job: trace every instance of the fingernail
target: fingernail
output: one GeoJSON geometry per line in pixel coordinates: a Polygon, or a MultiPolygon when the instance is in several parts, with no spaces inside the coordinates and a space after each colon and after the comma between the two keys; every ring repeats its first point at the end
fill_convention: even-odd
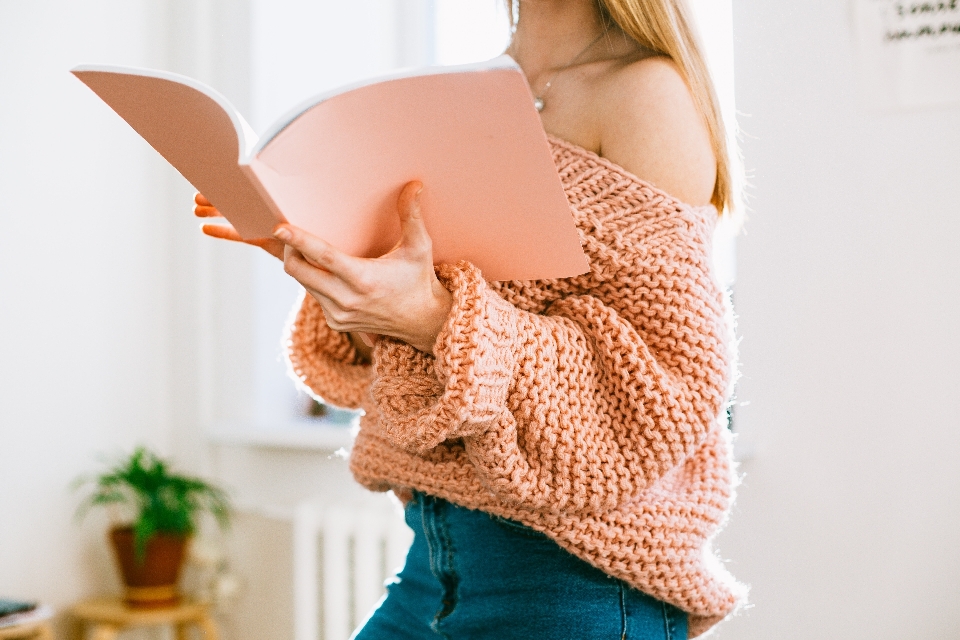
{"type": "Polygon", "coordinates": [[[284,242],[290,241],[292,235],[290,231],[284,227],[280,227],[274,231],[274,237],[284,242]]]}

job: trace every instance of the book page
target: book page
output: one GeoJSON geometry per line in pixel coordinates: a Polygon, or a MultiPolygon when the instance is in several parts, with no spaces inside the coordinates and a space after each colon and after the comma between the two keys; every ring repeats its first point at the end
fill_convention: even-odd
{"type": "Polygon", "coordinates": [[[559,180],[546,137],[524,78],[518,69],[503,69],[413,76],[360,87],[318,103],[280,131],[250,163],[250,168],[290,222],[317,235],[353,256],[376,257],[390,250],[400,237],[396,200],[404,184],[415,179],[423,182],[422,212],[433,242],[435,262],[472,261],[489,280],[516,280],[570,277],[588,270],[571,211],[559,180]]]}
{"type": "Polygon", "coordinates": [[[169,73],[118,67],[85,67],[74,68],[73,73],[111,107],[221,212],[245,239],[269,237],[276,225],[284,220],[272,211],[269,203],[251,183],[238,164],[243,146],[252,147],[256,138],[228,102],[210,89],[188,78],[169,73]]]}

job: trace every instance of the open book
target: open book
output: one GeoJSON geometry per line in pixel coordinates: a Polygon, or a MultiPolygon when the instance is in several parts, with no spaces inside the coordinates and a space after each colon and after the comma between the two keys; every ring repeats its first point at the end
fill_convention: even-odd
{"type": "Polygon", "coordinates": [[[401,237],[396,202],[402,186],[413,179],[424,183],[420,207],[434,246],[434,261],[451,263],[463,259],[473,262],[489,280],[535,279],[569,277],[589,270],[530,90],[516,63],[505,55],[485,63],[456,67],[438,67],[397,73],[316,96],[288,112],[259,138],[232,105],[218,92],[190,78],[167,72],[114,66],[83,65],[71,72],[103,99],[194,186],[210,200],[245,239],[268,237],[277,225],[285,221],[305,229],[353,256],[376,257],[388,252],[401,237]]]}

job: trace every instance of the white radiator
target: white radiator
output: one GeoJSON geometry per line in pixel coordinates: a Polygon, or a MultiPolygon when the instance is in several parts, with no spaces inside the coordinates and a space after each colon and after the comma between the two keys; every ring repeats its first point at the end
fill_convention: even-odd
{"type": "Polygon", "coordinates": [[[369,613],[383,595],[385,582],[402,565],[413,536],[396,507],[387,504],[379,508],[318,507],[310,502],[298,506],[293,516],[294,620],[295,640],[347,640],[353,630],[369,613]]]}

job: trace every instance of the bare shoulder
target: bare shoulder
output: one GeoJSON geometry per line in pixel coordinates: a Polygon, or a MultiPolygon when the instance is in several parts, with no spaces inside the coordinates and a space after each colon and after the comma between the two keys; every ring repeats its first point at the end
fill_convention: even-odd
{"type": "Polygon", "coordinates": [[[610,71],[598,85],[595,95],[599,101],[595,108],[601,155],[684,202],[697,206],[710,203],[716,178],[716,161],[707,127],[697,108],[690,90],[674,63],[663,56],[651,56],[627,63],[610,71]]]}

